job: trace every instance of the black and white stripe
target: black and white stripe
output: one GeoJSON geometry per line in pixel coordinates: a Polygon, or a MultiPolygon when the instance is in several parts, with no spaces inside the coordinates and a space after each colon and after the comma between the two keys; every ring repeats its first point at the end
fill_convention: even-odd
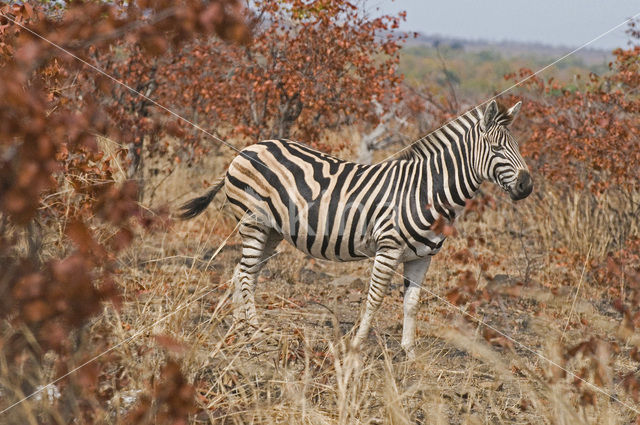
{"type": "MultiPolygon", "coordinates": [[[[441,247],[446,236],[431,231],[432,224],[440,217],[453,220],[486,179],[495,182],[517,200],[528,196],[532,189],[530,174],[508,127],[519,109],[520,103],[507,110],[493,100],[485,110],[475,109],[419,140],[399,158],[373,165],[364,165],[342,160],[288,140],[266,140],[246,148],[232,161],[226,174],[207,195],[193,200],[184,206],[183,217],[190,218],[204,210],[219,189],[223,188],[235,216],[241,221],[240,232],[243,241],[242,258],[235,271],[235,302],[243,305],[248,321],[256,325],[254,293],[257,276],[265,260],[283,238],[312,257],[337,261],[349,261],[375,257],[364,316],[354,342],[356,347],[367,334],[372,316],[381,302],[396,268],[403,262],[406,282],[422,282],[432,257],[441,247]]],[[[405,315],[402,344],[409,352],[413,345],[416,309],[419,298],[419,285],[407,283],[404,305],[405,315]]]]}

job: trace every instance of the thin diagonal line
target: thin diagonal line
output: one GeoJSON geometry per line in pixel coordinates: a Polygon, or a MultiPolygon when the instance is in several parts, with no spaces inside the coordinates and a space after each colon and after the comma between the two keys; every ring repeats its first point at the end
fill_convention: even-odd
{"type": "MultiPolygon", "coordinates": [[[[566,373],[584,383],[604,395],[626,407],[637,414],[640,414],[639,410],[627,404],[615,396],[610,394],[604,390],[572,372],[535,350],[520,342],[514,338],[486,322],[482,319],[455,305],[450,302],[445,298],[425,287],[420,283],[412,281],[402,274],[385,266],[393,273],[400,276],[424,290],[428,293],[449,306],[467,316],[477,323],[490,329],[516,344],[520,347],[544,360],[552,365],[557,367],[566,373]]],[[[370,259],[375,260],[375,258],[370,256],[360,250],[359,252],[370,259]]]]}
{"type": "Polygon", "coordinates": [[[571,316],[572,316],[577,299],[581,286],[584,276],[586,268],[589,258],[592,247],[592,244],[591,244],[588,251],[583,268],[574,297],[569,314],[568,313],[567,321],[563,330],[561,337],[561,342],[563,341],[567,329],[569,325],[571,316]]]}
{"type": "MultiPolygon", "coordinates": [[[[43,386],[39,389],[9,406],[0,412],[1,415],[16,406],[38,394],[63,379],[119,347],[129,342],[168,318],[192,304],[194,302],[198,301],[218,288],[218,285],[203,294],[181,306],[149,325],[143,328],[129,337],[121,341],[115,345],[97,355],[71,370],[63,375],[43,386]]],[[[225,284],[231,282],[230,278],[225,284]]]]}
{"type": "MultiPolygon", "coordinates": [[[[105,76],[181,120],[191,125],[202,132],[237,152],[244,154],[232,145],[209,132],[198,125],[183,117],[120,81],[93,65],[87,62],[60,46],[5,15],[0,12],[0,15],[34,35],[76,59],[97,72],[105,76]]],[[[444,298],[415,282],[412,282],[449,306],[458,310],[478,323],[489,328],[528,351],[562,370],[603,394],[618,402],[636,413],[640,414],[640,411],[628,405],[617,398],[566,369],[496,328],[448,301],[444,298]]],[[[624,21],[579,47],[575,49],[492,97],[465,112],[466,113],[485,104],[509,91],[587,46],[620,27],[640,15],[639,13],[624,21]]],[[[48,384],[37,391],[1,411],[0,414],[4,413],[13,407],[41,392],[50,386],[114,349],[128,342],[153,326],[153,325],[147,327],[113,347],[98,355],[48,384]]],[[[215,288],[182,306],[155,322],[154,325],[171,316],[194,302],[199,300],[214,290],[215,288]]],[[[414,144],[444,127],[456,119],[453,119],[404,148],[389,156],[381,162],[409,148],[414,144]]],[[[266,261],[279,253],[277,252],[261,262],[266,261]]],[[[392,269],[393,274],[403,275],[392,269]]],[[[266,167],[263,163],[258,163],[262,166],[266,167]]],[[[217,255],[221,248],[216,251],[217,255]]],[[[459,115],[457,119],[465,113],[459,115]]],[[[368,258],[372,258],[363,253],[368,258]]]]}
{"type": "Polygon", "coordinates": [[[587,42],[569,52],[540,69],[534,73],[524,78],[490,98],[482,102],[460,114],[455,118],[450,120],[441,126],[394,153],[390,155],[375,164],[383,162],[410,148],[415,144],[423,140],[434,133],[442,129],[467,113],[488,103],[520,85],[539,74],[593,43],[603,37],[631,21],[640,15],[640,11],[634,15],[587,42]]]}
{"type": "Polygon", "coordinates": [[[49,44],[84,64],[93,70],[126,88],[131,92],[150,102],[157,107],[167,112],[180,120],[187,123],[203,133],[226,146],[235,151],[249,160],[267,169],[266,165],[250,157],[230,143],[213,134],[199,125],[182,116],[133,88],[124,82],[119,80],[96,66],[84,60],[63,47],[23,25],[5,14],[0,13],[0,15],[25,30],[49,44]]]}
{"type": "MultiPolygon", "coordinates": [[[[63,375],[43,386],[34,392],[9,406],[0,412],[0,416],[14,407],[44,391],[49,387],[53,385],[103,356],[121,346],[126,344],[170,317],[194,303],[202,299],[217,289],[219,285],[210,290],[180,306],[171,312],[151,324],[144,327],[137,332],[113,346],[76,367],[63,375]]],[[[218,254],[222,248],[241,223],[240,220],[238,224],[223,242],[215,253],[214,256],[218,254]]],[[[257,263],[261,264],[282,252],[278,251],[257,263]]],[[[231,282],[233,278],[226,281],[225,284],[231,282]]],[[[213,255],[209,262],[213,261],[213,255]]]]}

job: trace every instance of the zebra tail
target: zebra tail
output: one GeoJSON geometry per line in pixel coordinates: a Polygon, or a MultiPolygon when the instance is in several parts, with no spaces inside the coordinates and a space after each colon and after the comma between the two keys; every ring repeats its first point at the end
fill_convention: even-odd
{"type": "Polygon", "coordinates": [[[183,220],[194,218],[204,211],[211,202],[217,193],[223,186],[226,178],[222,176],[205,195],[192,199],[188,201],[180,207],[181,212],[178,217],[183,220]]]}

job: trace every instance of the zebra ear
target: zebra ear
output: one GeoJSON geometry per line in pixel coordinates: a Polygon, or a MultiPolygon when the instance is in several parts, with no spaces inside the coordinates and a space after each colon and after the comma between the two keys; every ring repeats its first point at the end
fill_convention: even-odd
{"type": "Polygon", "coordinates": [[[483,126],[483,130],[485,130],[491,126],[497,116],[498,112],[498,106],[496,101],[492,100],[486,108],[484,114],[482,122],[483,126]]]}
{"type": "Polygon", "coordinates": [[[508,109],[506,113],[510,118],[511,121],[514,121],[513,120],[518,113],[521,107],[522,103],[522,101],[518,101],[516,104],[509,109],[508,109]]]}

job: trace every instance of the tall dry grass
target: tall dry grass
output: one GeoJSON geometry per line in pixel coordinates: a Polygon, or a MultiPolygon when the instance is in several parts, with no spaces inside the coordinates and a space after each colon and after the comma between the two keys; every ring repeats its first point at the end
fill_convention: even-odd
{"type": "MultiPolygon", "coordinates": [[[[118,283],[125,299],[120,307],[105,305],[103,314],[77,333],[77,345],[96,355],[111,347],[109,354],[95,361],[102,373],[95,403],[96,422],[124,423],[139,403],[153,396],[150,392],[167,360],[174,359],[195,389],[199,411],[190,417],[190,423],[391,424],[482,424],[505,423],[557,424],[628,424],[637,415],[614,400],[596,392],[594,406],[581,404],[581,392],[570,375],[562,376],[543,356],[575,372],[589,366],[590,358],[563,358],[563,350],[591,335],[605,336],[616,328],[617,319],[601,290],[578,268],[558,264],[555,252],[561,247],[579,258],[599,258],[625,235],[638,234],[638,224],[619,195],[598,199],[567,194],[539,181],[533,197],[515,205],[488,189],[498,200],[498,206],[479,217],[473,215],[459,223],[460,235],[448,241],[433,263],[425,284],[418,332],[417,359],[407,360],[399,344],[401,332],[401,278],[395,279],[362,352],[352,353],[347,348],[365,291],[362,285],[337,286],[336,279],[347,275],[366,283],[371,262],[335,263],[313,260],[283,243],[260,276],[257,296],[261,327],[257,332],[233,322],[229,280],[240,255],[237,235],[224,242],[235,226],[219,198],[202,217],[149,233],[141,229],[134,245],[119,257],[118,283]],[[491,344],[482,336],[486,328],[438,298],[454,287],[459,267],[471,269],[491,298],[459,307],[541,354],[537,356],[517,345],[491,344]],[[454,253],[467,247],[468,236],[487,241],[472,248],[472,259],[466,264],[452,266],[454,253]],[[576,298],[579,281],[583,289],[576,298]]],[[[176,205],[201,190],[204,181],[218,177],[232,154],[204,158],[192,167],[178,167],[168,175],[146,173],[148,188],[143,203],[176,205]]],[[[50,417],[62,424],[65,410],[72,409],[80,419],[82,407],[74,404],[74,393],[82,389],[67,381],[13,408],[0,418],[0,423],[39,423],[39,418],[50,417]]],[[[0,355],[0,390],[4,394],[26,395],[59,375],[52,358],[29,369],[36,372],[27,377],[7,368],[0,355]]],[[[633,407],[633,401],[621,390],[614,377],[637,366],[612,352],[603,353],[610,380],[601,388],[633,407]]],[[[49,256],[68,248],[63,235],[64,222],[43,229],[42,237],[49,256]]],[[[70,202],[63,192],[49,202],[70,202]]],[[[69,368],[88,360],[76,357],[69,368]]],[[[15,331],[3,323],[4,336],[15,331]]],[[[103,238],[109,238],[109,229],[103,229],[103,238]]]]}

